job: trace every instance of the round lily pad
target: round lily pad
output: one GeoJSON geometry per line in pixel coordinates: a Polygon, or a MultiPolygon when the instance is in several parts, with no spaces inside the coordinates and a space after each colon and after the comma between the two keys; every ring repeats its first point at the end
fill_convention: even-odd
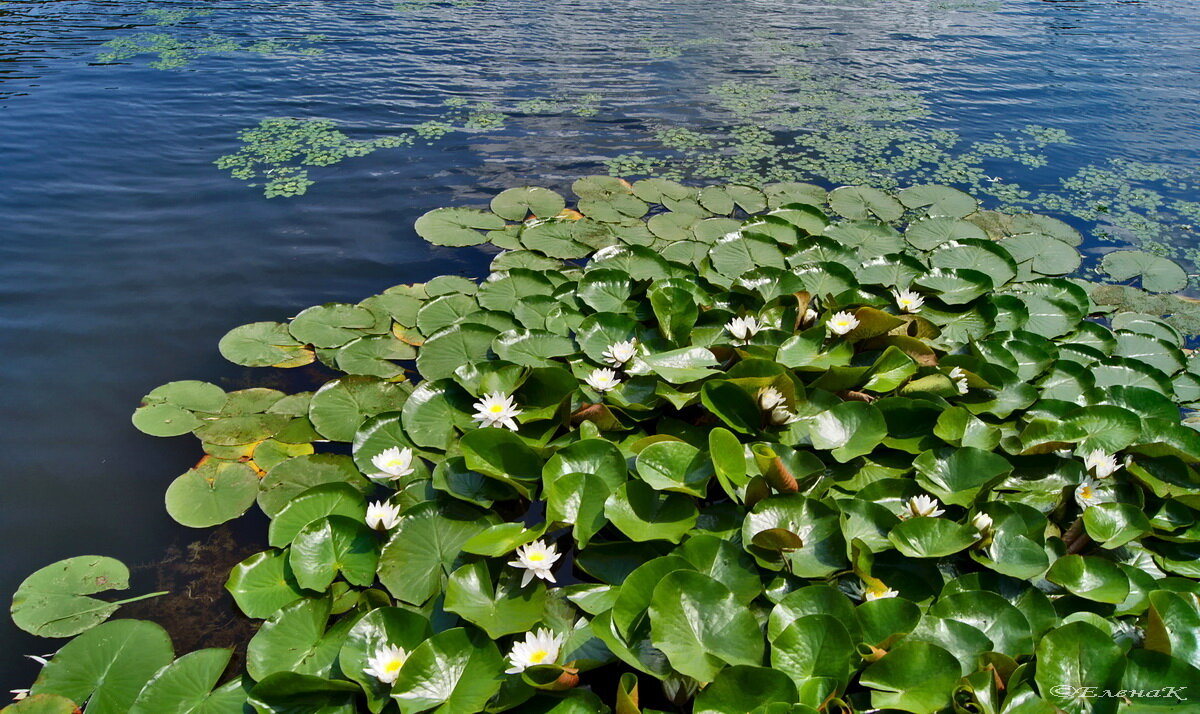
{"type": "Polygon", "coordinates": [[[844,186],[836,189],[828,194],[829,205],[834,211],[843,217],[856,220],[867,219],[876,219],[890,222],[898,219],[903,215],[904,207],[900,202],[886,193],[877,189],[863,186],[844,186]]]}
{"type": "Polygon", "coordinates": [[[77,556],[41,568],[22,582],[13,598],[11,613],[14,623],[24,631],[43,637],[67,637],[76,635],[102,622],[118,609],[119,604],[102,601],[87,596],[109,590],[125,590],[128,586],[129,571],[122,562],[102,556],[77,556]]]}
{"type": "Polygon", "coordinates": [[[166,494],[166,509],[175,520],[183,525],[195,528],[205,528],[220,524],[242,515],[255,501],[258,494],[259,480],[254,470],[244,463],[210,459],[179,477],[168,487],[166,494]]]}
{"type": "Polygon", "coordinates": [[[453,246],[462,246],[477,245],[485,242],[486,238],[481,230],[499,230],[505,227],[504,219],[492,213],[476,209],[462,208],[440,208],[428,212],[418,218],[414,225],[417,234],[427,241],[436,245],[453,246]]]}
{"type": "Polygon", "coordinates": [[[521,187],[508,189],[496,195],[492,200],[490,206],[492,211],[502,218],[514,221],[523,221],[530,213],[539,218],[548,218],[558,214],[565,208],[565,200],[555,192],[541,187],[521,187]]]}
{"type": "Polygon", "coordinates": [[[1135,278],[1140,279],[1143,288],[1150,292],[1163,293],[1180,291],[1186,287],[1188,282],[1187,273],[1176,263],[1166,258],[1141,251],[1121,250],[1105,254],[1101,261],[1101,269],[1116,281],[1127,281],[1135,278]]]}
{"type": "Polygon", "coordinates": [[[312,362],[316,356],[291,334],[286,324],[275,322],[257,322],[234,328],[220,340],[218,347],[223,357],[233,363],[250,367],[285,366],[297,366],[312,362]]]}

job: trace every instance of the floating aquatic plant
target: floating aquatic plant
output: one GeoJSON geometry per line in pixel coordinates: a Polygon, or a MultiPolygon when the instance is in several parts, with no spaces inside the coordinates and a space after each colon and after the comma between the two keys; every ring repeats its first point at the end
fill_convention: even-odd
{"type": "MultiPolygon", "coordinates": [[[[286,322],[258,322],[232,329],[219,343],[225,358],[248,367],[323,365],[334,376],[313,392],[222,388],[200,381],[173,382],[147,393],[132,420],[146,434],[198,436],[206,456],[167,488],[167,511],[182,524],[206,528],[258,507],[270,520],[267,549],[236,566],[226,585],[242,613],[265,621],[247,644],[245,669],[224,683],[231,650],[210,648],[176,658],[167,634],[153,622],[108,618],[118,606],[91,596],[126,584],[120,564],[95,558],[52,565],[23,583],[13,609],[19,626],[40,634],[81,634],[53,655],[14,714],[86,709],[90,714],[268,712],[652,712],[657,700],[694,712],[1117,712],[1107,689],[1144,708],[1200,686],[1200,572],[1197,567],[1200,435],[1183,421],[1200,403],[1200,368],[1163,315],[1193,311],[1186,299],[1078,280],[1080,235],[1053,217],[983,211],[974,197],[946,186],[824,188],[800,183],[690,187],[668,180],[592,176],[574,182],[575,206],[546,188],[514,188],[496,195],[488,208],[437,208],[416,221],[416,232],[438,246],[487,246],[495,255],[485,280],[441,276],[349,303],[315,305],[286,322]],[[1127,311],[1127,294],[1141,296],[1143,312],[1127,311]]],[[[1150,288],[1163,286],[1165,268],[1145,254],[1115,266],[1150,288]]]]}
{"type": "Polygon", "coordinates": [[[196,59],[214,54],[245,53],[264,55],[295,54],[300,55],[317,55],[323,52],[322,48],[308,47],[303,44],[324,41],[323,35],[308,35],[300,41],[291,41],[274,39],[251,42],[240,42],[234,39],[213,35],[192,39],[182,39],[162,32],[149,32],[120,37],[103,44],[104,50],[97,55],[97,62],[106,63],[118,62],[145,54],[157,55],[157,59],[149,64],[156,69],[172,69],[186,66],[196,59]]]}
{"type": "MultiPolygon", "coordinates": [[[[497,131],[505,127],[510,114],[491,102],[472,102],[459,98],[449,98],[444,103],[447,111],[438,118],[420,123],[407,130],[372,139],[352,139],[330,119],[274,118],[263,120],[258,126],[242,131],[239,137],[243,145],[237,152],[220,157],[215,163],[220,168],[229,171],[234,178],[262,183],[267,198],[303,195],[313,183],[305,167],[334,165],[348,158],[365,156],[378,149],[410,146],[418,139],[431,143],[454,131],[475,132],[497,131]]],[[[597,95],[587,94],[573,99],[559,94],[551,99],[533,99],[519,103],[516,108],[517,113],[536,114],[571,112],[579,116],[590,116],[596,113],[597,95]]]]}
{"type": "Polygon", "coordinates": [[[155,24],[164,26],[175,25],[192,18],[203,17],[211,15],[213,11],[209,9],[187,8],[172,9],[164,8],[151,8],[144,11],[143,15],[154,20],[155,24]]]}
{"type": "Polygon", "coordinates": [[[995,206],[1010,211],[1041,211],[1071,215],[1096,225],[1095,236],[1199,264],[1200,252],[1196,248],[1200,203],[1184,199],[1200,190],[1200,175],[1195,171],[1120,159],[1061,177],[1059,190],[1039,192],[1021,188],[1020,172],[1047,166],[1049,148],[1073,143],[1063,130],[1033,125],[970,143],[954,132],[930,127],[933,114],[920,94],[895,82],[850,74],[804,60],[822,44],[781,41],[768,31],[757,36],[765,52],[780,60],[766,78],[720,82],[709,89],[716,105],[728,113],[733,122],[723,127],[705,129],[657,124],[649,127],[664,152],[632,152],[609,159],[608,166],[613,175],[651,175],[677,180],[694,179],[751,182],[817,180],[834,184],[851,183],[893,189],[905,183],[929,182],[952,185],[993,201],[995,206]]]}
{"type": "Polygon", "coordinates": [[[653,37],[646,37],[641,39],[641,44],[653,58],[668,59],[682,56],[688,48],[722,44],[722,40],[715,37],[706,37],[686,39],[677,39],[665,40],[653,37]]]}
{"type": "MultiPolygon", "coordinates": [[[[216,54],[245,53],[263,55],[291,54],[312,56],[323,53],[322,48],[306,46],[326,40],[325,36],[318,34],[306,35],[298,40],[270,39],[248,42],[218,35],[189,36],[177,31],[173,34],[166,32],[142,32],[116,38],[104,44],[96,59],[100,63],[118,62],[145,54],[158,55],[149,65],[158,69],[172,69],[186,66],[196,59],[216,54]]],[[[175,26],[191,18],[212,15],[212,9],[175,9],[151,8],[143,14],[155,20],[155,24],[162,26],[175,26]]]]}

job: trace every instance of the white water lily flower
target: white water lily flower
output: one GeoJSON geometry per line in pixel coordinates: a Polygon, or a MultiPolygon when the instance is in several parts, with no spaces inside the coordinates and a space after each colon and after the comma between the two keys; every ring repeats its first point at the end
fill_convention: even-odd
{"type": "Polygon", "coordinates": [[[25,657],[34,661],[39,664],[44,666],[48,664],[50,659],[57,653],[49,653],[41,656],[35,655],[24,655],[25,657]]]}
{"type": "Polygon", "coordinates": [[[899,592],[890,588],[885,588],[882,590],[868,589],[864,592],[864,600],[868,602],[876,600],[897,597],[899,592]]]}
{"type": "Polygon", "coordinates": [[[383,501],[369,503],[366,511],[365,522],[371,529],[385,531],[390,530],[398,525],[401,519],[400,512],[400,506],[383,501]]]}
{"type": "Polygon", "coordinates": [[[549,629],[540,628],[534,632],[527,632],[524,641],[514,643],[508,657],[511,667],[506,670],[506,674],[517,674],[532,666],[556,663],[565,638],[554,634],[549,629]]]}
{"type": "Polygon", "coordinates": [[[1113,474],[1119,467],[1118,463],[1114,455],[1107,454],[1101,449],[1096,449],[1085,455],[1085,466],[1087,470],[1092,472],[1099,479],[1105,478],[1113,474]]]}
{"type": "Polygon", "coordinates": [[[30,689],[14,689],[9,691],[13,696],[13,701],[20,701],[28,697],[30,693],[30,689]]]}
{"type": "Polygon", "coordinates": [[[368,658],[368,665],[363,669],[364,673],[375,678],[384,684],[392,684],[396,682],[401,669],[410,654],[401,647],[386,644],[379,647],[373,655],[368,658]]]}
{"type": "Polygon", "coordinates": [[[943,514],[944,510],[940,508],[940,504],[937,499],[924,495],[919,495],[910,498],[906,503],[907,513],[901,515],[903,518],[912,517],[937,517],[943,514]]]}
{"type": "Polygon", "coordinates": [[[771,425],[780,426],[791,424],[800,420],[798,416],[786,408],[780,407],[771,410],[768,415],[768,419],[771,425]]]}
{"type": "Polygon", "coordinates": [[[515,418],[521,414],[521,410],[516,407],[513,397],[505,395],[501,392],[493,392],[484,395],[482,399],[474,404],[477,412],[472,419],[481,423],[482,427],[505,427],[514,431],[518,430],[518,425],[515,418]]]}
{"type": "Polygon", "coordinates": [[[831,333],[840,336],[845,335],[859,326],[859,322],[851,312],[843,311],[834,314],[826,324],[831,333]]]}
{"type": "Polygon", "coordinates": [[[767,411],[784,406],[786,402],[786,398],[777,388],[768,386],[761,389],[757,392],[757,399],[759,406],[762,410],[767,411]]]}
{"type": "Polygon", "coordinates": [[[1088,478],[1078,485],[1075,491],[1075,498],[1079,506],[1084,509],[1097,505],[1103,501],[1098,491],[1099,483],[1095,480],[1088,478]]]}
{"type": "Polygon", "coordinates": [[[954,382],[959,394],[967,394],[969,390],[969,384],[964,370],[960,367],[955,366],[949,373],[949,378],[954,382]]]}
{"type": "Polygon", "coordinates": [[[614,370],[606,368],[596,368],[588,375],[585,380],[588,385],[599,392],[606,392],[618,386],[621,382],[614,370]]]}
{"type": "Polygon", "coordinates": [[[987,534],[993,526],[994,522],[990,516],[982,512],[975,515],[971,523],[982,534],[987,534]]]}
{"type": "Polygon", "coordinates": [[[507,563],[512,566],[525,569],[521,584],[523,588],[535,577],[554,583],[556,582],[551,569],[560,556],[553,544],[547,544],[540,539],[518,547],[515,553],[517,559],[507,563]]]}
{"type": "Polygon", "coordinates": [[[371,476],[378,479],[387,480],[395,480],[411,474],[416,470],[413,464],[413,452],[411,448],[390,447],[372,458],[371,463],[379,471],[371,476]]]}
{"type": "Polygon", "coordinates": [[[811,430],[811,435],[814,439],[814,444],[817,448],[831,450],[845,445],[850,439],[849,432],[842,422],[831,412],[827,411],[819,414],[814,418],[811,430]]]}
{"type": "Polygon", "coordinates": [[[636,340],[629,340],[611,344],[603,353],[602,356],[606,361],[614,366],[620,366],[632,359],[636,352],[636,340]]]}
{"type": "Polygon", "coordinates": [[[801,320],[802,326],[807,327],[815,323],[819,317],[819,313],[812,308],[807,308],[804,313],[801,320]]]}
{"type": "Polygon", "coordinates": [[[726,324],[725,328],[735,339],[739,343],[743,344],[763,329],[764,325],[760,324],[754,316],[747,316],[745,317],[736,317],[726,324]]]}
{"type": "Polygon", "coordinates": [[[897,306],[902,312],[909,313],[916,313],[923,307],[924,301],[923,297],[914,291],[908,290],[897,290],[893,292],[897,306]]]}

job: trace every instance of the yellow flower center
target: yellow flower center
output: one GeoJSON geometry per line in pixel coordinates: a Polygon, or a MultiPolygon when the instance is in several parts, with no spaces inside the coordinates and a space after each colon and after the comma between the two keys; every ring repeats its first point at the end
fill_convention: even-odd
{"type": "Polygon", "coordinates": [[[1093,491],[1090,486],[1085,486],[1081,488],[1080,493],[1081,497],[1085,499],[1091,498],[1093,495],[1093,491]]]}
{"type": "Polygon", "coordinates": [[[540,649],[531,653],[529,657],[531,663],[536,664],[542,663],[547,657],[549,653],[545,650],[540,649]]]}
{"type": "Polygon", "coordinates": [[[400,658],[396,658],[388,661],[384,668],[386,673],[393,673],[399,671],[402,667],[404,663],[404,660],[400,658]]]}
{"type": "Polygon", "coordinates": [[[498,414],[503,412],[504,408],[502,405],[496,404],[490,407],[490,412],[494,414],[498,414]]]}
{"type": "Polygon", "coordinates": [[[536,552],[527,555],[527,559],[533,562],[539,562],[545,560],[545,554],[536,552]]]}
{"type": "Polygon", "coordinates": [[[402,459],[398,458],[393,458],[386,461],[386,466],[389,468],[403,468],[406,464],[402,459]]]}

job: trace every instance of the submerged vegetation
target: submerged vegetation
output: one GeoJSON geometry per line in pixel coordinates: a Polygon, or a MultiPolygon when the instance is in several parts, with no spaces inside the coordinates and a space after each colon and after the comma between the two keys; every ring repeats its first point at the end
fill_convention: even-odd
{"type": "MultiPolygon", "coordinates": [[[[204,381],[172,382],[147,393],[132,422],[149,435],[198,437],[206,456],[167,488],[166,508],[178,522],[200,529],[233,520],[255,506],[269,517],[268,549],[235,566],[226,587],[245,616],[265,621],[247,644],[245,671],[225,674],[232,651],[213,647],[176,657],[167,634],[153,622],[109,618],[119,606],[91,596],[128,585],[122,564],[90,555],[46,567],[23,583],[12,608],[18,624],[37,635],[79,636],[54,654],[14,714],[69,712],[86,702],[89,714],[352,712],[706,712],[1115,712],[1123,702],[1150,712],[1200,688],[1200,573],[1197,569],[1200,434],[1186,425],[1200,402],[1200,368],[1166,317],[1188,304],[1180,298],[1078,280],[1080,234],[1051,217],[983,211],[974,197],[946,186],[917,185],[892,193],[861,185],[826,190],[801,182],[690,187],[657,177],[636,182],[596,175],[575,181],[576,206],[546,188],[513,188],[496,195],[488,209],[434,209],[417,220],[416,233],[438,246],[482,246],[495,255],[485,280],[445,275],[346,304],[315,305],[286,322],[259,322],[232,329],[218,345],[225,358],[243,367],[322,367],[329,380],[313,392],[290,394],[264,387],[228,392],[204,381]],[[1122,310],[1093,297],[1108,288],[1161,302],[1153,313],[1122,310]]],[[[1151,254],[1124,251],[1106,267],[1152,290],[1176,290],[1182,271],[1151,254]]]]}

